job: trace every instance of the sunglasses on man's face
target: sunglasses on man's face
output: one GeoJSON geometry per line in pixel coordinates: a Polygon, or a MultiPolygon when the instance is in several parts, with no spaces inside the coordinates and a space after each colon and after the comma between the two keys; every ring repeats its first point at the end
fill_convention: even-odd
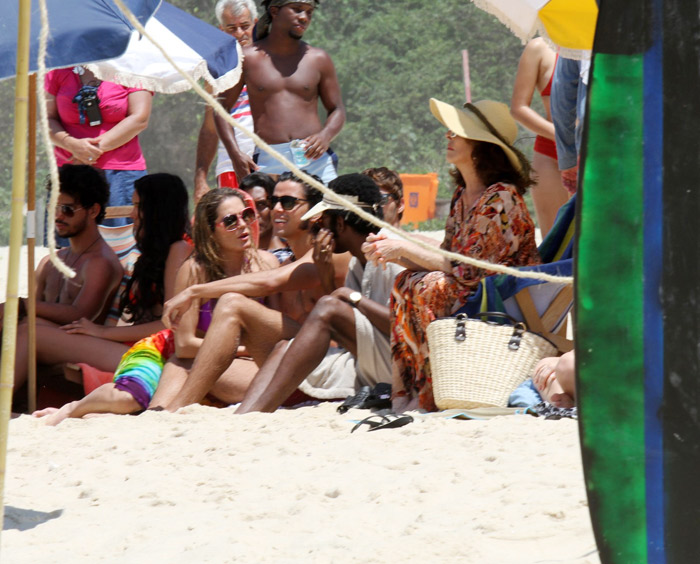
{"type": "Polygon", "coordinates": [[[287,195],[279,197],[274,195],[270,197],[270,202],[273,209],[279,201],[284,211],[289,211],[296,207],[298,202],[306,202],[308,200],[287,195]]]}
{"type": "Polygon", "coordinates": [[[86,209],[81,206],[76,205],[72,204],[58,204],[56,207],[56,215],[62,214],[65,218],[72,218],[77,210],[86,209]]]}
{"type": "Polygon", "coordinates": [[[257,211],[261,213],[262,212],[270,207],[270,202],[266,199],[262,199],[260,200],[255,200],[255,204],[257,211]]]}
{"type": "Polygon", "coordinates": [[[255,211],[251,207],[246,207],[238,214],[229,214],[223,217],[221,221],[216,224],[218,225],[222,225],[226,231],[232,231],[244,223],[249,225],[255,221],[256,217],[255,211]]]}

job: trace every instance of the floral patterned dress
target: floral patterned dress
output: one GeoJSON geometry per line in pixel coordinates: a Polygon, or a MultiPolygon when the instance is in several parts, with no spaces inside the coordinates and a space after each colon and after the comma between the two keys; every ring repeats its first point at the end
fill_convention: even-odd
{"type": "MultiPolygon", "coordinates": [[[[437,318],[451,315],[463,305],[480,280],[491,272],[459,262],[453,262],[451,273],[406,270],[397,276],[391,300],[392,320],[391,346],[394,374],[400,376],[409,397],[418,395],[420,407],[430,411],[438,410],[434,402],[426,331],[428,324],[437,318]]],[[[450,214],[446,223],[445,237],[440,248],[475,258],[514,267],[540,263],[535,240],[535,227],[522,197],[513,185],[497,183],[487,188],[471,208],[465,207],[463,187],[457,188],[452,200],[450,214]]]]}

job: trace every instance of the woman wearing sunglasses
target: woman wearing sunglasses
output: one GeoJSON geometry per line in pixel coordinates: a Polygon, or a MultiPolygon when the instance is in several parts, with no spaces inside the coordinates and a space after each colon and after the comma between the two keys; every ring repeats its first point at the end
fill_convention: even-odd
{"type": "MultiPolygon", "coordinates": [[[[132,220],[135,240],[140,253],[120,298],[120,314],[129,325],[107,326],[96,324],[84,318],[61,327],[44,325],[37,326],[37,361],[42,364],[75,363],[86,363],[99,370],[113,373],[130,344],[164,328],[160,319],[164,301],[174,296],[176,272],[192,251],[189,234],[188,192],[182,180],[175,175],[160,173],[145,176],[134,183],[132,220]]],[[[15,366],[16,381],[22,382],[26,375],[26,362],[19,359],[15,366]]],[[[61,209],[66,217],[77,210],[61,209]]],[[[42,415],[52,411],[43,410],[42,415]]]]}
{"type": "MultiPolygon", "coordinates": [[[[207,302],[190,309],[181,321],[176,334],[169,330],[162,330],[135,343],[119,361],[113,382],[102,386],[81,400],[65,405],[59,410],[45,410],[35,415],[49,415],[45,423],[54,425],[69,417],[80,417],[89,413],[133,413],[147,408],[162,377],[168,382],[166,389],[178,389],[185,377],[210,322],[214,304],[207,302]]],[[[279,263],[273,254],[256,249],[251,227],[256,219],[255,210],[249,206],[243,192],[228,188],[210,190],[200,200],[196,207],[193,233],[194,251],[178,271],[174,286],[175,294],[194,284],[204,283],[244,273],[275,268],[279,263]]],[[[245,383],[253,377],[257,369],[252,361],[240,358],[235,360],[230,370],[236,370],[237,380],[245,383]]],[[[225,389],[218,392],[215,387],[211,394],[227,397],[230,391],[225,389]]],[[[227,379],[222,379],[220,386],[226,386],[227,379]]]]}

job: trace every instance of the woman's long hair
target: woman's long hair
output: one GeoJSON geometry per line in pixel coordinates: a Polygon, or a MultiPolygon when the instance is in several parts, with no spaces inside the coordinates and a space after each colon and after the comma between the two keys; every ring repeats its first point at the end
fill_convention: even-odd
{"type": "MultiPolygon", "coordinates": [[[[501,147],[493,143],[477,141],[471,141],[474,145],[472,151],[472,159],[476,172],[483,184],[487,187],[499,182],[514,185],[522,196],[534,182],[531,176],[531,171],[529,167],[521,172],[515,168],[501,147]]],[[[457,186],[464,186],[465,182],[461,174],[457,168],[453,167],[450,171],[450,175],[457,186]]]]}
{"type": "Polygon", "coordinates": [[[129,321],[136,323],[148,320],[148,316],[152,309],[164,303],[164,275],[166,261],[172,244],[183,239],[190,230],[187,189],[181,179],[175,175],[164,173],[158,173],[145,176],[135,181],[134,188],[139,197],[138,211],[139,227],[134,233],[137,246],[141,253],[135,264],[133,272],[120,299],[120,309],[122,313],[130,316],[129,321]]]}
{"type": "MultiPolygon", "coordinates": [[[[195,208],[193,237],[194,243],[194,260],[200,267],[204,275],[202,282],[214,281],[227,277],[224,268],[221,250],[214,236],[218,214],[218,209],[221,203],[227,199],[233,197],[239,198],[244,206],[248,206],[244,193],[238,190],[229,188],[217,188],[209,191],[202,197],[195,208]]],[[[242,272],[250,272],[254,263],[259,271],[264,268],[254,241],[251,236],[251,247],[245,251],[244,262],[242,272]]]]}

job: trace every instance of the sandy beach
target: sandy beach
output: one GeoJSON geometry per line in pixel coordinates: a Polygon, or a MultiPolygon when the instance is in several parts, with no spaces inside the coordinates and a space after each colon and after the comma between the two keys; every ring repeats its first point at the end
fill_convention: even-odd
{"type": "Polygon", "coordinates": [[[584,563],[598,562],[589,520],[580,463],[576,421],[547,421],[524,415],[481,421],[448,420],[438,416],[420,417],[404,428],[350,433],[354,421],[368,415],[363,409],[339,415],[332,403],[274,413],[234,416],[232,410],[195,406],[176,414],[148,413],[137,417],[113,416],[67,421],[52,429],[25,415],[11,422],[5,493],[5,524],[2,539],[3,562],[41,562],[49,551],[54,562],[385,562],[584,563]]]}
{"type": "MultiPolygon", "coordinates": [[[[231,410],[194,406],[175,414],[149,412],[140,416],[107,416],[67,421],[53,429],[26,415],[11,421],[5,490],[5,519],[2,540],[2,562],[155,562],[305,562],[342,562],[569,563],[599,563],[590,522],[581,465],[576,421],[547,421],[523,414],[482,421],[467,421],[415,414],[415,421],[403,428],[350,433],[355,421],[370,415],[365,409],[338,415],[335,403],[273,413],[236,416],[231,410]]],[[[6,251],[0,252],[3,295],[6,283],[6,251]]]]}

